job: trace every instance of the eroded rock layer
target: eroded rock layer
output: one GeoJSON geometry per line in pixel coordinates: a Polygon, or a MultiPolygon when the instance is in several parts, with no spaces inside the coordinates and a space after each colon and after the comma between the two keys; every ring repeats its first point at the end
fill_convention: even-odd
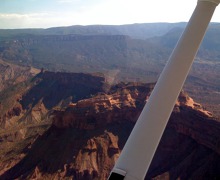
{"type": "MultiPolygon", "coordinates": [[[[2,169],[0,178],[5,179],[66,179],[87,180],[94,179],[105,180],[116,161],[136,121],[154,86],[154,84],[129,83],[125,84],[121,83],[112,87],[108,92],[103,91],[89,98],[82,99],[78,101],[69,103],[68,108],[57,109],[53,109],[47,117],[52,120],[52,125],[42,133],[38,133],[33,140],[26,145],[24,149],[9,161],[5,160],[1,164],[2,169]]],[[[185,92],[181,92],[159,146],[147,175],[145,179],[215,179],[219,177],[220,157],[219,139],[220,131],[220,123],[213,118],[211,113],[203,109],[201,105],[193,101],[185,92]]],[[[20,140],[25,131],[21,131],[18,137],[20,140]]],[[[22,142],[25,141],[24,134],[22,142]]],[[[1,141],[6,141],[2,137],[1,141]]]]}

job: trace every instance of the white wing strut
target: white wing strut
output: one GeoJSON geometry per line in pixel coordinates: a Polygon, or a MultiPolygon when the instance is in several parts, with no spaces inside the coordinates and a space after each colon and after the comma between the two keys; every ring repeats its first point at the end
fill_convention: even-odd
{"type": "Polygon", "coordinates": [[[148,169],[160,140],[169,118],[175,103],[189,71],[200,44],[203,38],[209,23],[217,5],[220,3],[220,0],[199,0],[193,14],[189,22],[170,57],[170,58],[163,71],[155,87],[136,124],[123,149],[121,154],[112,171],[109,177],[109,180],[143,180],[146,175],[148,169]]]}

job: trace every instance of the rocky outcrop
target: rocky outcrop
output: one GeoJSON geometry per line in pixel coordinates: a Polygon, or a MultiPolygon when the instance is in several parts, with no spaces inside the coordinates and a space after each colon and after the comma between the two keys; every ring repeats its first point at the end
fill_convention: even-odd
{"type": "Polygon", "coordinates": [[[48,72],[41,69],[41,72],[32,79],[23,83],[18,84],[13,87],[6,90],[0,93],[0,128],[8,128],[20,123],[27,124],[38,123],[45,119],[47,112],[53,108],[60,109],[67,106],[71,101],[75,102],[82,99],[92,97],[90,96],[98,92],[103,91],[108,87],[105,84],[105,78],[100,75],[92,75],[80,73],[60,73],[48,72]]]}
{"type": "Polygon", "coordinates": [[[40,72],[40,70],[30,67],[24,67],[16,65],[3,61],[0,58],[0,92],[7,88],[11,86],[25,81],[29,79],[34,76],[40,72]]]}
{"type": "Polygon", "coordinates": [[[60,107],[64,106],[72,101],[75,102],[82,99],[90,97],[98,92],[104,91],[105,87],[105,78],[102,76],[85,74],[81,73],[66,73],[56,72],[58,73],[43,71],[34,78],[34,86],[25,93],[20,101],[24,109],[27,109],[30,105],[35,104],[40,101],[42,101],[47,109],[51,109],[55,107],[60,107]]]}
{"type": "MultiPolygon", "coordinates": [[[[87,141],[85,146],[79,151],[75,158],[75,162],[76,166],[72,166],[72,170],[77,169],[77,171],[76,176],[80,177],[81,175],[81,178],[87,176],[88,179],[93,179],[97,178],[101,179],[105,179],[108,177],[108,173],[111,169],[112,166],[118,158],[120,151],[119,147],[118,146],[118,137],[117,137],[111,133],[106,131],[104,134],[98,137],[95,137],[87,141]]],[[[66,174],[68,173],[67,171],[66,174]]]]}
{"type": "MultiPolygon", "coordinates": [[[[142,85],[144,84],[122,84],[112,87],[109,93],[99,93],[95,96],[91,98],[80,100],[75,103],[70,103],[66,109],[58,110],[54,110],[50,113],[50,117],[53,121],[52,125],[45,133],[38,137],[25,153],[25,157],[3,173],[0,177],[5,179],[16,178],[45,179],[43,178],[56,179],[66,179],[71,178],[81,180],[105,180],[118,157],[134,124],[150,94],[154,84],[142,85]]],[[[175,179],[179,178],[184,179],[199,177],[199,179],[212,178],[218,177],[218,170],[212,166],[220,167],[220,163],[216,160],[220,158],[219,143],[218,138],[220,134],[220,123],[215,120],[210,113],[204,110],[202,106],[192,100],[185,92],[181,92],[173,112],[146,177],[146,179],[175,179]],[[199,161],[194,159],[201,159],[199,161]]]]}
{"type": "MultiPolygon", "coordinates": [[[[51,112],[49,118],[53,119],[52,125],[45,133],[38,137],[25,153],[25,157],[2,174],[0,178],[7,179],[42,179],[46,178],[53,179],[59,179],[94,180],[105,180],[118,157],[135,123],[135,122],[151,92],[153,84],[146,85],[134,83],[132,84],[119,84],[111,88],[109,93],[100,93],[91,98],[80,100],[75,103],[70,103],[66,109],[59,110],[57,109],[51,112]]],[[[194,102],[186,93],[181,92],[159,146],[147,175],[146,179],[211,179],[220,178],[218,168],[220,165],[219,137],[220,133],[220,123],[215,120],[210,113],[204,110],[200,104],[194,102]]]]}
{"type": "Polygon", "coordinates": [[[123,88],[119,86],[117,90],[112,90],[111,94],[100,93],[100,94],[92,98],[86,99],[81,100],[74,104],[70,104],[69,108],[64,111],[54,111],[55,116],[54,114],[53,125],[59,128],[63,128],[72,127],[82,129],[92,129],[99,128],[105,126],[110,123],[126,121],[135,122],[140,112],[142,107],[144,106],[145,102],[149,96],[153,86],[152,84],[149,84],[145,87],[136,85],[136,87],[132,85],[128,85],[123,88]]]}
{"type": "Polygon", "coordinates": [[[15,104],[14,107],[12,107],[5,112],[7,113],[3,114],[4,115],[0,117],[0,128],[5,128],[9,127],[20,118],[21,118],[23,109],[22,110],[22,106],[19,104],[15,104]]]}
{"type": "MultiPolygon", "coordinates": [[[[105,79],[100,75],[93,75],[72,73],[53,73],[42,70],[41,73],[25,83],[20,83],[4,91],[0,92],[0,150],[1,148],[0,155],[1,162],[0,164],[1,174],[15,166],[26,156],[26,154],[32,147],[33,142],[49,128],[51,124],[51,109],[61,109],[67,106],[72,101],[77,101],[84,98],[88,98],[92,95],[104,90],[107,86],[105,86],[105,79]]],[[[40,178],[41,170],[37,166],[33,172],[29,178],[40,178]]]]}
{"type": "MultiPolygon", "coordinates": [[[[5,109],[1,111],[2,113],[2,115],[0,117],[0,130],[6,130],[12,128],[12,130],[14,126],[21,125],[29,125],[39,123],[43,120],[44,120],[48,112],[48,111],[47,107],[46,109],[42,101],[40,101],[32,107],[31,106],[27,109],[24,109],[17,99],[17,102],[15,99],[14,103],[11,108],[5,109]]],[[[8,103],[7,100],[6,103],[8,103]]]]}

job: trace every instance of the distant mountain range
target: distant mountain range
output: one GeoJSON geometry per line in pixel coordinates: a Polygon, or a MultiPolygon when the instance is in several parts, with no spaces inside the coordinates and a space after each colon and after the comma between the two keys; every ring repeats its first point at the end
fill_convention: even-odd
{"type": "MultiPolygon", "coordinates": [[[[87,180],[105,180],[116,161],[144,105],[147,101],[157,79],[180,35],[186,23],[153,23],[149,24],[138,24],[118,26],[76,26],[45,29],[0,30],[0,179],[66,179],[87,180]]],[[[164,180],[173,179],[219,179],[220,157],[219,139],[220,131],[220,33],[220,24],[212,23],[203,42],[184,87],[184,91],[181,91],[166,129],[146,177],[146,179],[164,180]]]]}
{"type": "MultiPolygon", "coordinates": [[[[169,57],[174,47],[186,24],[187,23],[147,23],[145,24],[138,24],[114,26],[105,26],[99,25],[83,26],[58,27],[46,29],[26,29],[0,30],[0,59],[14,64],[53,71],[94,73],[99,72],[104,73],[107,79],[113,83],[124,81],[134,81],[155,82],[169,57]]],[[[206,94],[219,92],[220,82],[220,49],[220,23],[211,23],[197,56],[190,75],[191,80],[187,86],[191,88],[187,88],[193,97],[205,104],[211,99],[207,98],[206,94]],[[202,96],[198,97],[198,94],[192,88],[196,89],[200,89],[202,96]],[[207,88],[206,84],[209,84],[208,89],[207,88]],[[194,82],[195,78],[197,83],[194,82]]],[[[215,104],[219,104],[220,98],[215,104]]]]}
{"type": "Polygon", "coordinates": [[[70,34],[81,35],[125,35],[138,39],[145,39],[151,37],[164,35],[166,33],[170,30],[174,28],[178,27],[182,28],[185,27],[186,23],[147,23],[143,24],[139,24],[117,25],[96,25],[82,26],[78,25],[65,27],[56,27],[45,29],[0,29],[0,37],[1,39],[5,39],[18,36],[19,35],[25,34],[46,35],[66,35],[70,34]]]}
{"type": "MultiPolygon", "coordinates": [[[[139,72],[139,74],[133,73],[131,77],[140,78],[146,76],[144,72],[156,71],[157,75],[159,71],[154,70],[154,66],[159,66],[159,70],[164,65],[168,58],[186,24],[186,23],[152,23],[148,24],[139,24],[115,26],[100,26],[102,25],[61,27],[45,29],[30,29],[8,30],[0,30],[0,56],[3,60],[26,66],[31,66],[56,71],[89,72],[101,71],[101,72],[118,69],[127,75],[126,69],[132,69],[132,72],[139,72]]],[[[220,44],[218,39],[220,36],[220,24],[212,23],[198,54],[198,59],[209,61],[218,61],[220,54],[220,44]]]]}

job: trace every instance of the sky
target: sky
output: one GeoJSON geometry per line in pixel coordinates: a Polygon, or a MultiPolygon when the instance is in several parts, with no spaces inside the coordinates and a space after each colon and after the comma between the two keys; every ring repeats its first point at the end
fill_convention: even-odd
{"type": "MultiPolygon", "coordinates": [[[[188,21],[196,5],[197,0],[0,0],[0,29],[30,28],[45,28],[61,26],[82,25],[100,24],[107,25],[114,25],[140,23],[161,22],[184,22],[188,21]]],[[[220,7],[218,7],[212,20],[214,22],[220,22],[220,7]]]]}

